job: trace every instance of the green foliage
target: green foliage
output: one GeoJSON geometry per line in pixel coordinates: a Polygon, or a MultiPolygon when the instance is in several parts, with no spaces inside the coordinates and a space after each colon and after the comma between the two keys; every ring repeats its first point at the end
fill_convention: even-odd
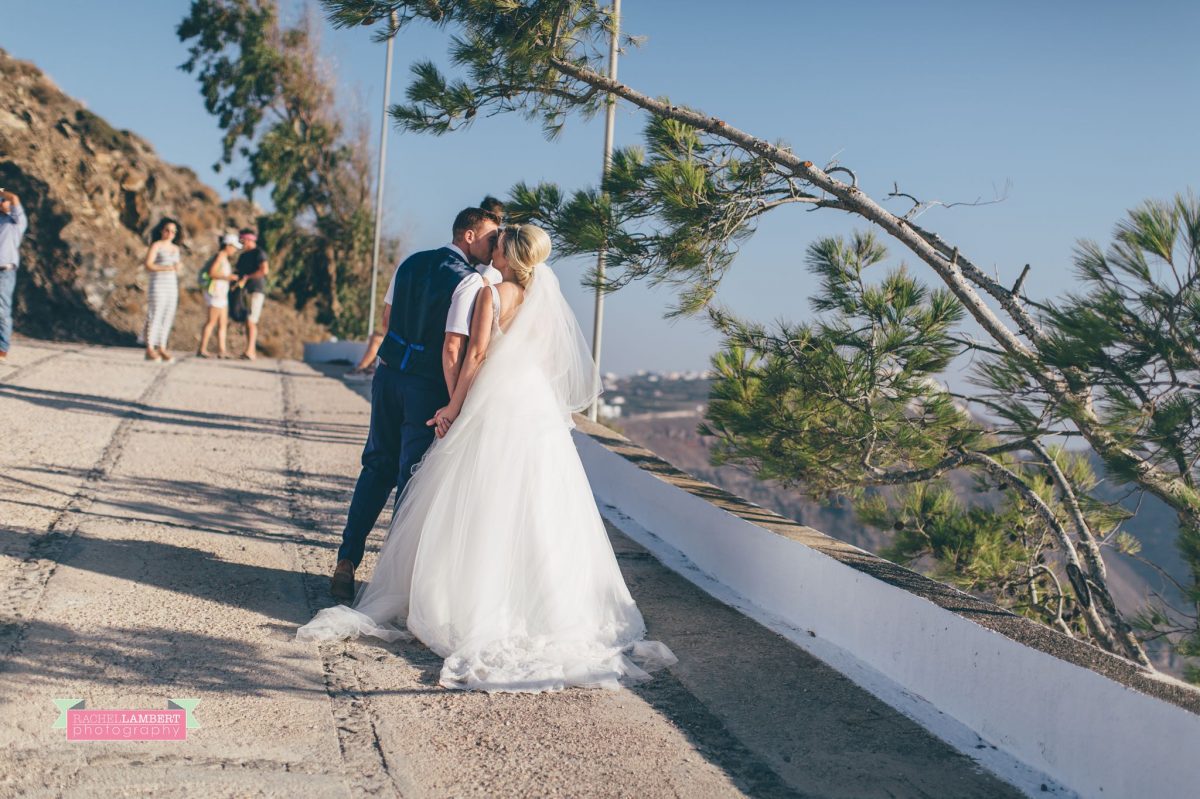
{"type": "MultiPolygon", "coordinates": [[[[772,330],[713,311],[727,340],[712,362],[717,375],[703,432],[715,437],[714,462],[745,465],[764,478],[802,487],[818,498],[834,491],[853,495],[859,520],[894,534],[887,556],[1076,635],[1091,637],[1099,632],[1084,625],[1079,588],[1068,579],[1064,546],[1075,551],[1094,593],[1104,588],[1099,565],[1086,564],[1089,539],[1136,557],[1141,544],[1121,528],[1129,513],[1092,495],[1099,482],[1084,453],[1039,444],[1044,436],[1069,433],[1070,412],[1057,407],[1032,377],[1028,361],[979,345],[956,330],[963,309],[949,293],[928,291],[900,265],[870,283],[864,274],[887,260],[883,247],[869,234],[819,240],[809,247],[806,262],[821,287],[810,301],[817,320],[801,325],[782,323],[772,330]],[[968,356],[974,361],[976,394],[954,395],[935,379],[968,356]],[[966,506],[945,482],[954,472],[975,474],[982,501],[966,506]],[[1035,452],[1040,445],[1062,474],[1061,485],[1044,459],[1015,456],[1035,452]],[[1070,500],[1078,504],[1082,525],[1069,509],[1070,500]],[[1040,512],[1039,504],[1056,520],[1052,527],[1040,512]],[[900,486],[881,494],[871,486],[900,486]]],[[[1087,291],[1042,309],[1047,333],[1045,359],[1095,390],[1106,428],[1153,463],[1183,464],[1182,481],[1190,487],[1200,448],[1194,428],[1197,371],[1186,352],[1197,351],[1197,326],[1177,324],[1151,310],[1186,304],[1198,260],[1184,230],[1197,228],[1194,202],[1182,198],[1173,205],[1146,206],[1118,228],[1114,256],[1084,243],[1079,250],[1080,277],[1087,291]],[[1132,242],[1146,243],[1184,266],[1174,286],[1153,285],[1152,259],[1132,248],[1132,242]]],[[[1146,640],[1164,639],[1182,656],[1200,649],[1194,614],[1157,600],[1133,621],[1146,640]]],[[[1179,542],[1190,563],[1200,564],[1197,536],[1185,526],[1179,542]]],[[[1180,589],[1183,601],[1196,608],[1200,597],[1194,583],[1180,589]]]]}
{"type": "Polygon", "coordinates": [[[848,240],[826,238],[808,247],[808,270],[820,278],[822,289],[811,301],[815,310],[831,313],[815,322],[801,325],[782,324],[775,332],[719,313],[715,317],[728,336],[725,348],[713,361],[718,377],[713,387],[706,432],[716,437],[715,461],[751,465],[764,477],[790,484],[801,482],[814,494],[849,490],[875,478],[884,468],[929,469],[953,451],[980,443],[986,432],[934,381],[962,348],[951,334],[963,308],[945,291],[929,291],[914,280],[903,266],[890,270],[877,284],[866,281],[865,270],[884,261],[886,251],[872,234],[859,234],[848,240]]]}
{"type": "Polygon", "coordinates": [[[336,109],[332,84],[322,71],[319,50],[308,18],[293,27],[281,27],[275,0],[193,0],[189,15],[177,28],[181,41],[189,42],[189,58],[181,68],[197,75],[206,106],[223,131],[223,152],[217,171],[243,157],[247,165],[246,174],[229,178],[228,184],[252,198],[256,190],[268,189],[274,211],[259,218],[260,234],[271,257],[274,281],[301,305],[313,298],[319,299],[320,318],[339,336],[361,335],[365,330],[365,285],[369,280],[373,227],[365,137],[350,138],[336,109]]]}
{"type": "MultiPolygon", "coordinates": [[[[876,282],[869,281],[865,272],[886,262],[886,249],[870,233],[844,238],[825,238],[808,247],[806,262],[822,288],[810,301],[819,319],[806,325],[781,324],[774,332],[718,313],[715,318],[727,334],[726,345],[712,360],[716,374],[704,432],[714,437],[713,461],[748,466],[763,478],[802,487],[817,498],[836,491],[851,494],[858,519],[894,535],[886,556],[1050,624],[1071,628],[1073,599],[1063,592],[1061,566],[1050,555],[1055,539],[1017,488],[978,474],[977,491],[988,492],[987,503],[965,506],[946,481],[948,471],[967,466],[962,453],[996,451],[995,456],[1028,491],[1057,506],[1042,469],[1008,460],[999,437],[935,380],[969,347],[954,331],[964,311],[946,291],[928,291],[901,266],[890,269],[876,282]],[[879,485],[900,486],[885,492],[865,488],[879,485]]],[[[1078,488],[1092,488],[1096,481],[1083,460],[1054,449],[1053,456],[1078,488]]],[[[1105,505],[1092,509],[1095,521],[1110,521],[1105,505]]]]}
{"type": "MultiPolygon", "coordinates": [[[[709,304],[744,239],[753,233],[756,217],[791,202],[820,202],[803,192],[799,182],[771,167],[769,162],[675,120],[653,116],[647,123],[644,148],[628,148],[615,152],[612,172],[602,187],[564,197],[553,187],[517,185],[508,211],[514,219],[540,222],[551,231],[558,253],[569,255],[607,250],[606,273],[588,275],[592,284],[610,292],[638,278],[671,285],[680,292],[674,314],[695,313],[709,304]]],[[[450,77],[428,60],[414,65],[407,103],[393,107],[392,115],[403,128],[439,135],[468,126],[481,117],[514,112],[539,122],[548,136],[559,134],[570,111],[589,116],[601,109],[606,95],[579,74],[603,72],[611,24],[609,3],[592,0],[460,0],[456,2],[365,0],[322,0],[333,24],[349,27],[396,14],[399,29],[421,21],[454,29],[448,59],[459,74],[450,77]]]]}
{"type": "Polygon", "coordinates": [[[645,146],[622,148],[614,153],[611,171],[598,190],[580,190],[564,201],[551,186],[528,187],[521,184],[514,189],[509,211],[516,218],[539,222],[550,230],[558,250],[567,256],[606,250],[606,274],[589,274],[588,284],[609,292],[640,278],[679,289],[679,299],[672,314],[693,314],[711,303],[721,280],[736,258],[740,244],[754,232],[757,218],[774,207],[799,200],[794,184],[771,170],[765,160],[741,155],[729,146],[676,121],[652,117],[644,132],[645,146]]]}
{"type": "MultiPolygon", "coordinates": [[[[977,474],[968,492],[964,475],[954,482],[952,477],[906,484],[888,491],[870,490],[860,493],[853,506],[858,520],[892,534],[892,544],[880,554],[896,562],[923,570],[934,578],[986,598],[1001,606],[1079,637],[1089,637],[1077,597],[1067,579],[1061,547],[1054,534],[1023,494],[1010,486],[977,474]]],[[[1016,477],[1052,507],[1062,524],[1068,517],[1040,466],[1001,456],[1016,477]]],[[[1095,484],[1095,476],[1084,457],[1057,449],[1052,454],[1061,467],[1079,481],[1076,485],[1095,484]]],[[[1095,526],[1119,523],[1129,514],[1098,503],[1090,508],[1089,521],[1095,526]]],[[[1122,546],[1135,551],[1137,541],[1123,532],[1122,546]]]]}
{"type": "MultiPolygon", "coordinates": [[[[189,14],[176,29],[181,42],[195,40],[189,47],[189,58],[181,67],[184,71],[197,74],[207,110],[216,116],[220,127],[224,132],[222,157],[215,170],[232,162],[240,141],[253,141],[269,109],[276,105],[284,68],[284,56],[279,46],[278,15],[274,2],[251,0],[197,0],[192,3],[189,14]]],[[[240,187],[240,180],[229,183],[231,188],[240,187]]]]}
{"type": "Polygon", "coordinates": [[[923,566],[931,576],[1048,624],[1054,624],[1062,611],[1065,622],[1071,620],[1070,601],[1053,570],[1046,563],[1054,541],[1015,494],[1004,493],[990,505],[965,505],[954,490],[942,480],[904,486],[888,497],[876,492],[854,503],[856,515],[862,522],[893,532],[893,543],[881,555],[905,565],[923,566]]]}
{"type": "MultiPolygon", "coordinates": [[[[1144,450],[1151,463],[1176,470],[1188,487],[1194,489],[1194,462],[1200,447],[1200,394],[1196,382],[1200,368],[1200,206],[1191,195],[1177,197],[1173,203],[1148,202],[1130,212],[1128,219],[1117,226],[1113,243],[1106,252],[1093,242],[1081,242],[1076,251],[1076,272],[1084,290],[1046,307],[1046,317],[1054,334],[1041,353],[1049,364],[1077,371],[1094,390],[1105,426],[1130,446],[1144,450]]],[[[1107,466],[1128,480],[1135,464],[1114,458],[1107,466]]]]}
{"type": "Polygon", "coordinates": [[[410,0],[390,3],[386,0],[322,0],[331,21],[337,26],[352,27],[396,14],[400,30],[419,20],[442,26],[454,24],[460,31],[453,36],[449,54],[452,64],[465,74],[462,78],[448,78],[430,61],[414,64],[413,79],[407,92],[408,104],[395,106],[391,113],[406,129],[439,135],[468,126],[481,114],[515,112],[540,123],[547,136],[554,137],[561,131],[568,111],[593,114],[601,107],[602,95],[555,69],[557,62],[590,69],[601,64],[607,49],[608,9],[593,0],[410,0]]]}

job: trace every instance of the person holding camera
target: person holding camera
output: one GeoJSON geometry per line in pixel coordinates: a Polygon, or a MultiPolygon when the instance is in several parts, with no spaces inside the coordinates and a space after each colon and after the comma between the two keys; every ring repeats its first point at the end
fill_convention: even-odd
{"type": "Polygon", "coordinates": [[[16,282],[16,272],[19,265],[19,248],[28,223],[18,195],[0,187],[0,362],[5,360],[11,345],[13,314],[13,299],[16,282]]]}

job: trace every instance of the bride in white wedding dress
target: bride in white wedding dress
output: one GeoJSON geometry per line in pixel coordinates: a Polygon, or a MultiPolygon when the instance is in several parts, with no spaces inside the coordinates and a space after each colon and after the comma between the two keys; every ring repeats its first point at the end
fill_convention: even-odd
{"type": "Polygon", "coordinates": [[[503,284],[482,288],[474,308],[468,353],[453,399],[436,417],[439,435],[404,491],[369,583],[360,591],[353,607],[336,606],[322,610],[296,634],[299,640],[331,640],[369,634],[390,641],[407,636],[400,624],[444,659],[440,682],[448,688],[535,692],[578,686],[614,688],[648,679],[648,672],[677,662],[665,644],[643,640],[645,624],[623,580],[571,436],[571,412],[587,407],[598,393],[589,348],[551,270],[544,262],[551,250],[548,235],[533,225],[506,227],[496,246],[494,265],[504,276],[503,284]]]}

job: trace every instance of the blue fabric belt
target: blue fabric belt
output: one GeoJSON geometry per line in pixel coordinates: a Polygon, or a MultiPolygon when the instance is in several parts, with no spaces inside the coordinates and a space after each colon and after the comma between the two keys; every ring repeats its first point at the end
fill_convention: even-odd
{"type": "Polygon", "coordinates": [[[401,371],[405,370],[413,351],[424,352],[426,348],[422,345],[408,342],[394,332],[389,330],[387,336],[395,341],[401,346],[405,348],[405,352],[400,364],[397,368],[401,371]]]}

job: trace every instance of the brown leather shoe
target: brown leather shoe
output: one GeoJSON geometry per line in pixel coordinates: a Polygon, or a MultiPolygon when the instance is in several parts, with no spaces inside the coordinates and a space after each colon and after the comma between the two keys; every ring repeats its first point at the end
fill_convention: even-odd
{"type": "Polygon", "coordinates": [[[351,559],[343,559],[337,562],[331,581],[330,591],[333,597],[340,600],[349,601],[353,600],[355,591],[354,582],[354,575],[355,567],[351,559]]]}

